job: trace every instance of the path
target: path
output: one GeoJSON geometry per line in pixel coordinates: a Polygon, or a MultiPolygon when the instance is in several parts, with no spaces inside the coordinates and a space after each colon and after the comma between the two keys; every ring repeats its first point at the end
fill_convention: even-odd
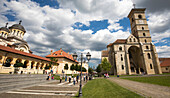
{"type": "Polygon", "coordinates": [[[139,94],[150,97],[157,98],[170,98],[170,87],[162,86],[151,84],[137,82],[123,79],[120,79],[115,77],[112,77],[108,79],[114,82],[115,82],[121,86],[130,90],[139,94]]]}
{"type": "MultiPolygon", "coordinates": [[[[62,83],[59,83],[59,80],[52,80],[47,83],[35,85],[30,87],[22,88],[14,90],[8,91],[4,93],[2,93],[0,94],[0,98],[69,98],[73,96],[78,92],[79,88],[79,84],[80,82],[75,85],[72,84],[74,83],[70,83],[67,81],[68,82],[63,81],[62,83]]],[[[83,85],[87,82],[82,81],[83,85]]]]}

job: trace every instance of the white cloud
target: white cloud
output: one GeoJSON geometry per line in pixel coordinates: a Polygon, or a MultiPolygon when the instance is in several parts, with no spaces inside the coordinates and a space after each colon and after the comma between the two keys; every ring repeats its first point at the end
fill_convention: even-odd
{"type": "Polygon", "coordinates": [[[156,49],[158,53],[158,57],[170,57],[170,46],[164,45],[166,46],[157,46],[156,49]]]}

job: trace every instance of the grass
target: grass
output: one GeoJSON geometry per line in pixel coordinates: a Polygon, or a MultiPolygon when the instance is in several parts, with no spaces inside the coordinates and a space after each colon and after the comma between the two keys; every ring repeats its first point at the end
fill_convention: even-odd
{"type": "Polygon", "coordinates": [[[90,81],[83,87],[82,91],[83,91],[82,95],[83,93],[83,98],[116,98],[114,97],[119,98],[141,98],[143,97],[139,95],[124,88],[106,79],[95,79],[90,81]]]}
{"type": "Polygon", "coordinates": [[[146,83],[155,84],[163,86],[167,86],[170,87],[170,76],[152,76],[148,77],[135,77],[121,78],[122,79],[126,79],[134,81],[146,83]]]}

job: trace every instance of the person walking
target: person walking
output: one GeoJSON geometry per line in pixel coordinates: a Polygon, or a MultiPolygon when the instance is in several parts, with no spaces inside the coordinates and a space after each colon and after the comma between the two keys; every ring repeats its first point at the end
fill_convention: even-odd
{"type": "Polygon", "coordinates": [[[60,75],[60,84],[62,81],[62,75],[60,75]]]}
{"type": "Polygon", "coordinates": [[[86,77],[84,74],[84,82],[86,78],[86,77]]]}
{"type": "Polygon", "coordinates": [[[67,74],[65,77],[65,81],[67,81],[67,74]]]}
{"type": "Polygon", "coordinates": [[[71,76],[69,76],[69,83],[71,83],[71,76]]]}
{"type": "Polygon", "coordinates": [[[51,73],[49,73],[49,80],[51,80],[51,73]]]}
{"type": "Polygon", "coordinates": [[[86,83],[88,80],[88,76],[86,74],[86,83]]]}
{"type": "Polygon", "coordinates": [[[73,79],[73,83],[75,86],[76,78],[77,77],[74,77],[73,79]]]}
{"type": "Polygon", "coordinates": [[[77,81],[78,84],[79,76],[78,74],[76,79],[77,81]]]}

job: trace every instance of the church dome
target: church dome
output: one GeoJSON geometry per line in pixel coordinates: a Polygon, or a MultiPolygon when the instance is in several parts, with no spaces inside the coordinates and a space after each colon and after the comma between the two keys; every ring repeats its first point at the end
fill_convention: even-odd
{"type": "Polygon", "coordinates": [[[9,33],[10,33],[9,29],[5,27],[1,27],[0,30],[5,31],[9,33]]]}
{"type": "Polygon", "coordinates": [[[8,28],[11,29],[18,29],[24,32],[25,33],[26,32],[25,29],[21,24],[22,21],[20,21],[19,24],[15,24],[8,28]]]}

